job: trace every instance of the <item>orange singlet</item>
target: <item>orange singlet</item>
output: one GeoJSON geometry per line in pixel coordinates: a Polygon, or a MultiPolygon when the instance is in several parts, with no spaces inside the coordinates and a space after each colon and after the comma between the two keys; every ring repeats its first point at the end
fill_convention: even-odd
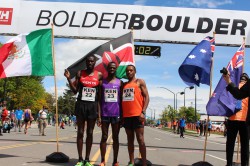
{"type": "MultiPolygon", "coordinates": [[[[247,114],[248,110],[248,98],[244,98],[246,99],[242,99],[242,110],[241,110],[235,114],[230,117],[229,116],[229,120],[242,121],[246,121],[247,114]]],[[[239,86],[240,89],[244,84],[245,83],[240,83],[239,86]]]]}
{"type": "Polygon", "coordinates": [[[144,99],[141,93],[141,89],[139,88],[137,84],[137,80],[130,82],[125,83],[123,90],[123,96],[122,103],[123,117],[127,117],[140,116],[140,115],[142,112],[143,107],[144,103],[144,99]]]}

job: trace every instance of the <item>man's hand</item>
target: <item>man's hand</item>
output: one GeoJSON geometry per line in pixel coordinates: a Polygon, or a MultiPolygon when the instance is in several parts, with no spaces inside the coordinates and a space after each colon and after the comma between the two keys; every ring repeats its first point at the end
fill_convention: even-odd
{"type": "Polygon", "coordinates": [[[98,118],[97,121],[97,126],[99,127],[103,126],[101,124],[101,118],[98,118]]]}
{"type": "Polygon", "coordinates": [[[226,75],[224,74],[223,73],[223,77],[227,84],[231,83],[230,75],[229,70],[226,75]]]}
{"type": "Polygon", "coordinates": [[[70,73],[66,68],[65,70],[64,75],[68,80],[70,77],[70,73]]]}
{"type": "Polygon", "coordinates": [[[144,125],[145,120],[145,116],[142,112],[139,117],[139,121],[143,123],[144,125]]]}

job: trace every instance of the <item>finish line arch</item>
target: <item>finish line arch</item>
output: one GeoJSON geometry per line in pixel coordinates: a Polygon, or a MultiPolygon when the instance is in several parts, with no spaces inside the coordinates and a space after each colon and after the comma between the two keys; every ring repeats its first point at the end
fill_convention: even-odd
{"type": "Polygon", "coordinates": [[[1,30],[0,35],[15,35],[39,29],[51,27],[52,22],[54,25],[54,33],[55,37],[83,39],[93,39],[110,40],[128,32],[133,26],[134,32],[134,38],[136,42],[170,43],[191,44],[196,44],[206,36],[212,36],[213,32],[216,31],[216,45],[227,46],[239,46],[242,41],[242,37],[246,37],[246,46],[250,48],[250,19],[248,16],[250,12],[246,11],[234,11],[224,10],[202,9],[163,7],[124,5],[99,4],[83,3],[46,2],[28,1],[2,0],[0,7],[0,26],[1,30]]]}

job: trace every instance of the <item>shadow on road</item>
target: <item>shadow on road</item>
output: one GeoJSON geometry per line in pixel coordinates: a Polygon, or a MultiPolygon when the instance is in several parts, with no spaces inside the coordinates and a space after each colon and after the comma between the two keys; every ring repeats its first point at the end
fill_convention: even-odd
{"type": "Polygon", "coordinates": [[[0,158],[5,158],[16,157],[20,157],[18,156],[12,155],[0,154],[0,158]]]}
{"type": "MultiPolygon", "coordinates": [[[[179,147],[175,147],[153,146],[147,146],[147,148],[154,148],[163,149],[180,150],[187,150],[202,151],[205,149],[201,148],[191,148],[179,147]]],[[[30,142],[46,142],[55,143],[57,142],[53,140],[53,141],[46,140],[46,137],[39,136],[42,138],[45,138],[45,140],[36,140],[28,139],[30,140],[24,139],[25,140],[17,139],[2,139],[0,140],[11,141],[30,142]]],[[[206,149],[206,151],[221,152],[225,152],[225,150],[206,149]]],[[[76,144],[76,142],[74,141],[66,141],[62,140],[58,142],[65,143],[69,143],[76,144]]],[[[120,143],[120,146],[124,146],[127,147],[127,143],[120,143]]],[[[93,142],[93,146],[95,143],[95,145],[99,145],[101,143],[97,142],[93,142]]],[[[111,143],[107,143],[107,145],[112,145],[111,143]]],[[[135,145],[135,147],[140,147],[137,145],[135,145]]],[[[236,153],[236,150],[235,151],[236,153]]]]}

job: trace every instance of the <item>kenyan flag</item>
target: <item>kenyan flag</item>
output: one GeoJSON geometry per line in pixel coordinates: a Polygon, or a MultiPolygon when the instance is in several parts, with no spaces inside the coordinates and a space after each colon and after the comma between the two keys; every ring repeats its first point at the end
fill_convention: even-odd
{"type": "Polygon", "coordinates": [[[131,32],[119,37],[114,39],[97,47],[82,58],[70,66],[68,68],[72,78],[76,75],[77,71],[85,69],[85,57],[92,54],[96,56],[98,60],[97,60],[96,64],[95,69],[103,73],[104,77],[104,79],[107,75],[107,67],[108,63],[113,61],[113,62],[117,63],[118,66],[116,76],[119,78],[126,78],[126,69],[127,65],[132,64],[134,65],[134,54],[133,45],[132,32],[131,32]]]}

